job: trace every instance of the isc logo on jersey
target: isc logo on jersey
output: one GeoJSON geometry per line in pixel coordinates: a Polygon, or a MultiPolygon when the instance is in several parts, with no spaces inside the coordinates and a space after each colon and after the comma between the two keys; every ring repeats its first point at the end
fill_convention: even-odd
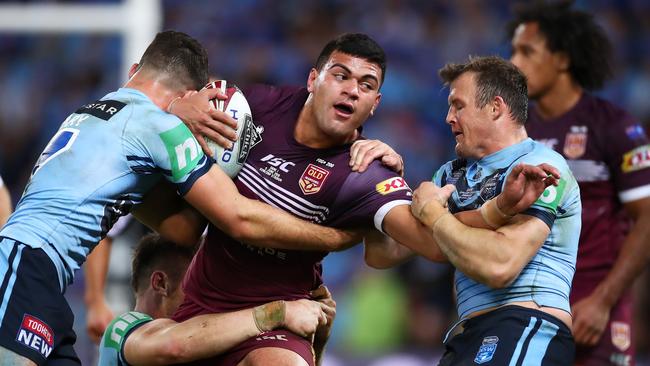
{"type": "Polygon", "coordinates": [[[385,180],[377,184],[376,185],[376,191],[382,195],[386,195],[397,191],[406,190],[410,190],[410,188],[402,177],[394,177],[385,180]]]}
{"type": "Polygon", "coordinates": [[[39,319],[28,314],[24,314],[23,320],[19,329],[16,340],[21,344],[40,353],[46,359],[52,351],[54,340],[52,329],[45,323],[39,319]]]}

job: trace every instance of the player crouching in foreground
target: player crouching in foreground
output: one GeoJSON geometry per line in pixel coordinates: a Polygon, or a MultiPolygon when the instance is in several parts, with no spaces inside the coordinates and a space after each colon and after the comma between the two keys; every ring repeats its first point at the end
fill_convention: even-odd
{"type": "Polygon", "coordinates": [[[136,308],[114,319],[105,331],[101,341],[99,365],[104,366],[125,364],[132,365],[157,365],[186,362],[219,354],[249,338],[277,328],[286,328],[297,334],[307,337],[315,333],[318,327],[327,327],[335,313],[335,304],[325,287],[316,290],[322,296],[320,300],[275,301],[256,307],[228,313],[200,315],[181,323],[168,319],[183,299],[181,281],[196,249],[168,241],[155,234],[149,234],[141,240],[135,251],[132,263],[132,286],[136,296],[136,308]]]}

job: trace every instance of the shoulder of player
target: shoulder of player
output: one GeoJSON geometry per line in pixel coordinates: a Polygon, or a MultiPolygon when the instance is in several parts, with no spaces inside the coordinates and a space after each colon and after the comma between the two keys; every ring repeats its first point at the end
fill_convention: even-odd
{"type": "Polygon", "coordinates": [[[275,109],[276,107],[286,105],[288,107],[292,104],[291,101],[297,98],[306,98],[308,93],[305,87],[286,85],[279,86],[263,84],[252,84],[241,89],[250,106],[253,111],[258,110],[262,111],[275,109]]]}
{"type": "Polygon", "coordinates": [[[608,100],[587,93],[586,97],[587,109],[590,113],[585,114],[588,118],[587,122],[598,125],[602,124],[603,131],[607,131],[607,128],[611,128],[617,125],[625,124],[625,123],[635,119],[632,115],[621,107],[608,100]]]}
{"type": "Polygon", "coordinates": [[[514,167],[516,164],[521,163],[536,165],[544,163],[549,164],[560,170],[562,173],[570,171],[567,161],[561,154],[543,144],[534,141],[534,147],[531,151],[517,159],[512,165],[514,167]]]}
{"type": "Polygon", "coordinates": [[[354,186],[360,190],[367,189],[378,190],[386,184],[394,183],[393,186],[397,185],[401,186],[407,183],[405,180],[395,172],[386,167],[375,159],[362,174],[352,172],[348,177],[348,183],[355,183],[354,186]]]}

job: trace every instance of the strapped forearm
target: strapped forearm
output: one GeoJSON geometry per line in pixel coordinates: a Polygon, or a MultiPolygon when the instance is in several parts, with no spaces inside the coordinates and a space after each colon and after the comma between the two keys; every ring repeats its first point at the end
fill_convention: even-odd
{"type": "Polygon", "coordinates": [[[260,332],[264,332],[269,331],[281,326],[285,323],[286,311],[286,304],[284,300],[279,300],[267,304],[261,305],[253,309],[253,316],[256,326],[260,332]]]}
{"type": "Polygon", "coordinates": [[[212,357],[222,353],[247,339],[266,331],[275,329],[284,325],[286,310],[283,301],[276,301],[251,309],[247,309],[229,313],[200,315],[189,319],[181,323],[177,323],[169,319],[158,319],[139,328],[132,333],[126,341],[125,350],[125,355],[128,362],[135,365],[141,364],[158,365],[181,363],[212,357]]]}

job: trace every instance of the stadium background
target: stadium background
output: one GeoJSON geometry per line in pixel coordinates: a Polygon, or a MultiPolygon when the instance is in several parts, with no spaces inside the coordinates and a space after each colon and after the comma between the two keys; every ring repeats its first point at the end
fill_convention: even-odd
{"type": "MultiPolygon", "coordinates": [[[[412,186],[431,178],[434,169],[453,156],[452,138],[444,122],[447,94],[437,78],[437,70],[448,61],[461,61],[469,55],[497,54],[507,57],[510,49],[503,29],[511,14],[511,1],[450,0],[430,1],[371,0],[284,1],[264,0],[201,1],[161,0],[160,14],[135,14],[143,22],[153,15],[161,17],[163,29],[181,30],[199,39],[209,51],[212,74],[242,84],[254,82],[304,84],[309,69],[324,43],[341,32],[358,31],[370,34],[385,48],[388,58],[387,78],[382,90],[384,96],[378,112],[366,125],[365,134],[389,143],[405,157],[406,177],[412,186]]],[[[64,118],[79,106],[119,87],[124,80],[122,60],[125,40],[118,34],[94,33],[33,33],[2,30],[0,34],[0,172],[16,201],[23,189],[35,159],[64,118]]],[[[415,260],[395,270],[376,271],[363,266],[361,247],[327,257],[325,264],[325,277],[338,303],[338,313],[326,360],[328,365],[408,365],[431,364],[439,355],[442,334],[454,317],[449,267],[415,260]]],[[[578,7],[592,12],[607,31],[615,47],[616,76],[600,94],[629,110],[646,125],[650,119],[650,2],[642,0],[613,1],[577,1],[578,7]]],[[[115,313],[128,309],[132,301],[128,286],[130,246],[140,234],[140,228],[132,227],[114,245],[107,295],[115,313]]],[[[80,273],[67,295],[76,314],[77,350],[85,364],[92,364],[96,349],[86,338],[83,299],[83,277],[80,273]]],[[[636,285],[639,359],[647,362],[650,348],[648,304],[649,281],[647,273],[636,285]]],[[[119,0],[89,1],[23,1],[18,4],[115,4],[119,0]]]]}

